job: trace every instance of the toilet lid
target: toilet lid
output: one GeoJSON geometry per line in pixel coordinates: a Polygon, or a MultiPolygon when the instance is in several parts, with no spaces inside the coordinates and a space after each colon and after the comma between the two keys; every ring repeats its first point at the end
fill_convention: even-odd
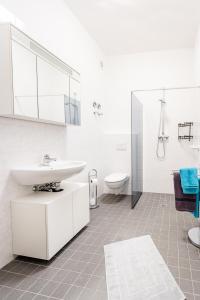
{"type": "Polygon", "coordinates": [[[117,182],[125,180],[128,176],[126,173],[115,173],[111,174],[106,177],[105,176],[105,181],[108,182],[117,182]]]}

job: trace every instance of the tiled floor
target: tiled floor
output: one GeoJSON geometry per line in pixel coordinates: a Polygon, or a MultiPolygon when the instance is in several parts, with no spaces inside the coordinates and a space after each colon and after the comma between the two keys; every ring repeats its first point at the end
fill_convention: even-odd
{"type": "Polygon", "coordinates": [[[69,244],[59,253],[55,259],[47,264],[41,261],[27,260],[18,259],[10,263],[0,271],[0,299],[15,300],[20,299],[27,300],[31,299],[38,300],[46,299],[88,300],[92,299],[97,300],[102,300],[107,299],[106,290],[104,258],[103,245],[111,242],[130,238],[146,234],[150,234],[158,248],[181,287],[187,297],[188,300],[200,300],[200,251],[188,242],[187,235],[187,230],[197,224],[197,223],[190,213],[175,212],[173,196],[157,194],[144,194],[133,211],[130,208],[130,199],[128,196],[124,197],[107,196],[102,198],[98,209],[91,211],[91,222],[88,227],[84,230],[69,244]]]}

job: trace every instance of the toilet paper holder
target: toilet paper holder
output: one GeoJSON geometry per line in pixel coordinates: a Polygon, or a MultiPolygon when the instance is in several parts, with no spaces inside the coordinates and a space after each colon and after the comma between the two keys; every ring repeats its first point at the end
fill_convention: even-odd
{"type": "Polygon", "coordinates": [[[95,169],[91,169],[88,174],[89,190],[89,197],[90,209],[94,209],[100,206],[98,204],[97,201],[97,187],[98,183],[97,178],[98,180],[97,174],[97,170],[95,169]]]}

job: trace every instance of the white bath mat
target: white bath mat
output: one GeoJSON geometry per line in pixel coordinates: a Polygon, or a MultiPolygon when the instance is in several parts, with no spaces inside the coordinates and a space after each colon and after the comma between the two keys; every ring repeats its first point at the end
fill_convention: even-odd
{"type": "Polygon", "coordinates": [[[114,243],[104,246],[106,270],[106,276],[108,295],[108,300],[177,300],[182,300],[186,299],[169,270],[167,266],[152,240],[150,236],[144,236],[114,243]]]}

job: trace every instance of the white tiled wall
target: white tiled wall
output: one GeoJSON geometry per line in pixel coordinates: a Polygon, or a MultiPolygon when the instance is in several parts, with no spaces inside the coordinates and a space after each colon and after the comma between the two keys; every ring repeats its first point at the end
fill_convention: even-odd
{"type": "Polygon", "coordinates": [[[54,126],[14,120],[4,118],[0,118],[0,139],[1,143],[0,148],[0,246],[0,264],[1,266],[8,262],[12,258],[11,247],[11,231],[10,224],[11,220],[10,215],[10,200],[16,197],[21,196],[30,191],[30,188],[20,187],[13,179],[11,173],[11,169],[18,164],[20,165],[33,163],[41,161],[42,154],[47,153],[51,153],[57,157],[64,158],[66,150],[65,141],[65,127],[54,126]]]}
{"type": "Polygon", "coordinates": [[[95,43],[66,6],[64,0],[42,0],[29,1],[21,0],[0,0],[0,3],[13,13],[16,17],[22,21],[23,28],[26,32],[69,64],[81,72],[81,92],[82,126],[78,127],[70,126],[66,127],[30,122],[0,118],[0,246],[0,268],[12,259],[10,201],[14,197],[19,197],[27,193],[30,189],[17,185],[11,177],[11,169],[17,164],[28,164],[40,161],[43,154],[48,153],[62,159],[70,159],[83,160],[87,162],[87,168],[79,175],[71,179],[74,180],[88,181],[88,170],[95,167],[98,171],[100,182],[102,178],[102,158],[99,149],[101,145],[101,121],[94,118],[92,111],[92,102],[97,99],[102,105],[103,99],[103,72],[100,66],[100,61],[103,60],[103,55],[95,43]]]}

